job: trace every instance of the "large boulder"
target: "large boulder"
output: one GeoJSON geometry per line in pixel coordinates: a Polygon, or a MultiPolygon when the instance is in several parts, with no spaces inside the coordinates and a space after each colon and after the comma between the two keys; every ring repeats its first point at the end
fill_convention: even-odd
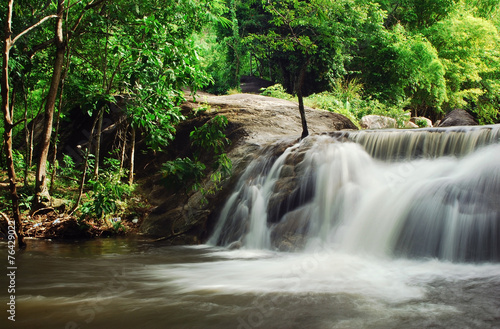
{"type": "Polygon", "coordinates": [[[395,119],[383,116],[375,115],[365,115],[367,116],[363,116],[360,122],[361,127],[365,129],[382,129],[397,128],[397,122],[395,119]]]}
{"type": "MultiPolygon", "coordinates": [[[[230,123],[225,135],[232,140],[231,148],[227,153],[233,164],[233,172],[231,177],[223,181],[216,189],[210,179],[205,182],[204,189],[213,191],[213,194],[205,195],[206,201],[199,191],[187,193],[178,192],[173,194],[161,186],[158,175],[152,175],[152,170],[148,169],[147,173],[137,174],[142,177],[141,188],[150,202],[157,206],[141,225],[141,233],[166,239],[173,244],[202,243],[216,223],[218,213],[229,196],[240,175],[254,158],[271,142],[278,140],[284,141],[281,149],[276,150],[276,157],[300,137],[302,130],[298,104],[293,102],[259,95],[245,94],[218,96],[201,94],[185,104],[184,111],[209,104],[214,111],[207,111],[201,116],[225,115],[230,123]]],[[[306,116],[310,134],[319,134],[344,129],[358,129],[351,121],[342,115],[331,112],[306,108],[306,116]]],[[[287,159],[288,170],[284,170],[280,182],[283,190],[292,194],[278,193],[272,201],[282,206],[277,209],[295,209],[299,191],[293,183],[296,166],[302,159],[300,155],[287,159]]],[[[185,133],[189,142],[189,128],[183,133],[180,128],[177,133],[177,137],[185,133]]],[[[278,219],[283,213],[270,214],[278,219]]],[[[178,144],[178,150],[186,146],[182,144],[178,144]]],[[[151,169],[150,158],[146,167],[151,169]]],[[[171,154],[183,154],[176,150],[171,154]]],[[[196,120],[204,121],[199,115],[196,120]]],[[[171,145],[176,145],[175,140],[171,145]]]]}
{"type": "Polygon", "coordinates": [[[468,113],[464,110],[460,109],[455,109],[447,114],[441,121],[439,124],[439,127],[461,126],[465,126],[478,125],[478,122],[468,113]]]}

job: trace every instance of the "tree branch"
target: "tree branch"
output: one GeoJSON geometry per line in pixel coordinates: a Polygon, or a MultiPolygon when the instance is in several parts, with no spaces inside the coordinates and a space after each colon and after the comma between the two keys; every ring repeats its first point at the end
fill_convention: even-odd
{"type": "Polygon", "coordinates": [[[22,123],[26,121],[26,119],[22,119],[18,121],[12,125],[12,129],[13,128],[22,123]]]}
{"type": "Polygon", "coordinates": [[[100,0],[94,3],[93,2],[92,0],[88,5],[86,5],[85,10],[91,9],[99,5],[104,2],[109,1],[107,0],[100,0]]]}
{"type": "Polygon", "coordinates": [[[55,38],[52,38],[42,43],[32,47],[30,51],[28,52],[27,53],[28,57],[31,58],[39,51],[43,50],[55,43],[55,38]]]}
{"type": "Polygon", "coordinates": [[[45,17],[35,24],[25,30],[18,35],[12,40],[11,45],[14,45],[17,40],[25,34],[37,27],[47,20],[52,18],[56,18],[59,16],[55,15],[50,15],[45,17]]]}

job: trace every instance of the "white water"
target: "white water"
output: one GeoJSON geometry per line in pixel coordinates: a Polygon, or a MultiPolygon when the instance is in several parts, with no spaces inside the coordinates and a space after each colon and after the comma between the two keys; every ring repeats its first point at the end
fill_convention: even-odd
{"type": "Polygon", "coordinates": [[[482,129],[462,127],[454,130],[392,131],[389,139],[383,131],[384,141],[374,132],[366,133],[363,145],[369,145],[373,154],[393,161],[386,162],[372,158],[361,145],[350,142],[342,143],[328,136],[310,137],[290,148],[270,166],[265,156],[258,159],[247,169],[234,193],[225,205],[214,233],[208,243],[226,246],[231,244],[251,249],[282,249],[283,245],[299,244],[301,248],[312,242],[320,241],[335,250],[351,254],[364,254],[380,257],[432,257],[454,261],[500,261],[500,150],[498,125],[482,129]],[[419,149],[410,160],[396,161],[403,147],[414,150],[419,149]],[[291,192],[284,201],[273,202],[282,191],[284,185],[291,192]],[[431,155],[423,156],[417,145],[425,145],[424,150],[434,149],[431,155]],[[379,151],[375,152],[369,136],[378,141],[379,151]],[[282,183],[293,180],[293,187],[282,183]],[[448,155],[451,149],[457,155],[448,155]],[[407,137],[413,133],[418,137],[407,137]]]}
{"type": "Polygon", "coordinates": [[[483,146],[493,144],[500,142],[500,125],[491,125],[487,126],[474,126],[458,127],[436,128],[428,128],[412,130],[402,130],[398,129],[380,130],[345,131],[333,133],[334,135],[348,139],[363,146],[368,153],[376,158],[386,160],[394,159],[399,160],[403,159],[407,160],[411,160],[417,157],[424,158],[433,158],[445,156],[462,156],[470,153],[483,146]]]}

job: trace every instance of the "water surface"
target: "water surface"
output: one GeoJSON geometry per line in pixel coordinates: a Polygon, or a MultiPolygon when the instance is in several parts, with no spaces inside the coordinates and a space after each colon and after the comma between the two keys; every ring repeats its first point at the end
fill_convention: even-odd
{"type": "MultiPolygon", "coordinates": [[[[29,240],[27,250],[16,255],[18,268],[16,281],[16,321],[14,325],[3,316],[0,322],[3,328],[289,328],[500,328],[500,265],[490,263],[460,264],[432,259],[411,260],[382,258],[359,254],[346,254],[319,243],[312,243],[306,251],[291,253],[260,250],[230,250],[203,245],[194,247],[169,247],[161,243],[135,239],[103,239],[71,243],[29,240]]],[[[3,276],[0,282],[4,291],[8,283],[3,276]]],[[[1,257],[6,258],[6,246],[3,242],[1,257]]]]}

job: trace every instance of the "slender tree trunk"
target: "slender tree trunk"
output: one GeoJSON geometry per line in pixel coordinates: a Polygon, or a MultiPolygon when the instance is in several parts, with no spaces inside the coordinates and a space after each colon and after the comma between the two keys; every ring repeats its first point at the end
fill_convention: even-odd
{"type": "Polygon", "coordinates": [[[302,92],[305,75],[307,67],[306,63],[301,69],[296,86],[296,92],[298,97],[299,107],[300,116],[301,116],[302,131],[301,140],[309,135],[305,113],[305,111],[302,92]]]}
{"type": "Polygon", "coordinates": [[[24,125],[25,139],[26,147],[25,156],[26,162],[25,160],[24,177],[24,186],[26,187],[28,184],[28,178],[30,163],[29,165],[30,151],[30,131],[28,127],[28,105],[27,92],[25,88],[23,88],[24,94],[25,109],[24,114],[24,121],[25,119],[24,125]]]}
{"type": "Polygon", "coordinates": [[[22,232],[22,224],[20,219],[19,206],[19,198],[17,193],[16,176],[13,159],[12,146],[13,114],[9,106],[9,62],[10,50],[13,44],[12,39],[11,25],[12,17],[13,0],[8,1],[7,15],[4,28],[4,39],[1,86],[2,104],[2,109],[4,120],[4,142],[9,183],[9,187],[11,196],[12,208],[14,222],[19,248],[23,248],[26,246],[22,232]]]}
{"type": "MultiPolygon", "coordinates": [[[[66,48],[66,62],[64,67],[64,71],[62,74],[58,105],[58,111],[57,113],[53,143],[53,154],[51,164],[52,171],[51,175],[50,186],[49,194],[51,195],[53,192],[55,182],[55,178],[57,171],[57,162],[58,142],[58,138],[60,123],[60,118],[61,112],[63,108],[63,95],[66,78],[70,63],[70,48],[68,45],[66,48]]],[[[68,16],[66,13],[66,20],[68,16]]]]}
{"type": "Polygon", "coordinates": [[[78,197],[73,208],[69,213],[69,215],[72,215],[78,208],[82,198],[85,184],[87,168],[88,168],[88,161],[90,153],[92,146],[95,129],[98,120],[98,116],[94,119],[89,139],[87,149],[86,151],[82,177],[80,182],[79,193],[78,197]]]}
{"type": "Polygon", "coordinates": [[[270,81],[273,81],[272,73],[271,60],[271,51],[269,51],[269,55],[268,58],[269,58],[268,62],[269,78],[270,81]]]}
{"type": "MultiPolygon", "coordinates": [[[[30,133],[29,152],[29,156],[28,161],[30,169],[33,163],[34,142],[34,140],[35,130],[37,122],[39,118],[39,114],[40,114],[44,106],[46,99],[45,97],[41,102],[37,112],[34,116],[32,114],[32,119],[30,133]]],[[[42,92],[43,95],[45,92],[45,88],[42,92]]]]}
{"type": "Polygon", "coordinates": [[[129,185],[132,185],[134,181],[134,172],[135,152],[135,147],[136,131],[134,127],[131,127],[131,138],[130,157],[129,180],[128,178],[129,185]]]}
{"type": "Polygon", "coordinates": [[[34,146],[34,132],[37,119],[38,118],[34,117],[32,119],[32,123],[30,131],[29,153],[28,161],[29,167],[30,169],[33,164],[33,160],[34,146]]]}
{"type": "Polygon", "coordinates": [[[95,154],[94,177],[97,180],[99,173],[100,151],[101,141],[101,137],[103,118],[104,110],[104,106],[99,110],[98,117],[98,121],[96,131],[95,154]]]}
{"type": "Polygon", "coordinates": [[[36,176],[35,189],[34,208],[35,210],[41,208],[45,199],[51,199],[47,189],[46,173],[47,169],[46,167],[50,144],[54,113],[55,104],[57,97],[64,62],[65,48],[63,33],[63,20],[64,4],[65,0],[58,0],[57,15],[57,20],[55,34],[56,53],[52,78],[46,102],[45,111],[44,129],[42,135],[41,148],[41,152],[38,160],[36,176]]]}
{"type": "Polygon", "coordinates": [[[122,140],[121,154],[120,161],[120,169],[119,167],[120,179],[122,176],[122,174],[124,166],[126,149],[127,141],[127,133],[128,127],[127,125],[123,131],[123,128],[120,132],[120,138],[124,138],[122,140]]]}
{"type": "MultiPolygon", "coordinates": [[[[55,178],[57,170],[57,147],[59,130],[60,122],[60,113],[61,109],[59,106],[58,111],[56,117],[55,129],[54,136],[52,144],[52,158],[50,162],[51,174],[49,193],[49,195],[51,195],[53,191],[54,188],[55,178]]],[[[62,90],[61,93],[60,98],[62,98],[62,90]]],[[[58,103],[61,104],[61,102],[58,103]]]]}

